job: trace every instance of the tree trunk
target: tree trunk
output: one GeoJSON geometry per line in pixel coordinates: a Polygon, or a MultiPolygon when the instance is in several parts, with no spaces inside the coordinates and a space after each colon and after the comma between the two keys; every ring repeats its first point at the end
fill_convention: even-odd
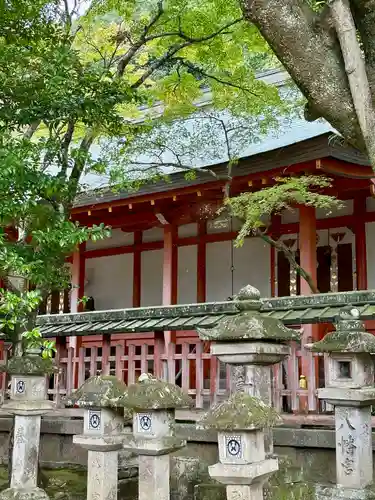
{"type": "Polygon", "coordinates": [[[339,43],[335,31],[331,26],[330,20],[313,12],[304,0],[240,0],[245,17],[256,25],[294,81],[308,101],[307,117],[313,120],[319,117],[323,117],[336,129],[343,135],[346,140],[362,151],[366,151],[353,102],[339,43]]]}
{"type": "Polygon", "coordinates": [[[333,0],[331,4],[331,9],[332,17],[341,48],[342,54],[345,64],[345,68],[351,91],[353,101],[362,133],[366,146],[368,156],[375,173],[375,116],[371,92],[366,70],[365,63],[357,37],[357,31],[348,0],[333,0]]]}
{"type": "Polygon", "coordinates": [[[280,241],[274,239],[270,236],[258,230],[257,235],[262,239],[270,245],[279,250],[283,252],[289,262],[291,267],[305,280],[313,294],[319,293],[319,290],[315,284],[310,274],[303,269],[297,262],[292,252],[280,241]]]}

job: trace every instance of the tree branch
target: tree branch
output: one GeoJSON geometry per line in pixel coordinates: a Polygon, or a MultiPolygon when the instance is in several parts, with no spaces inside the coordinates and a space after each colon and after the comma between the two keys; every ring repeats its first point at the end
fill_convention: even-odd
{"type": "Polygon", "coordinates": [[[210,169],[203,169],[205,170],[195,168],[191,166],[178,162],[159,162],[161,163],[155,162],[135,162],[129,162],[130,165],[138,165],[141,167],[145,167],[147,168],[134,169],[127,172],[132,173],[140,171],[145,172],[143,171],[151,170],[155,168],[168,167],[175,168],[188,171],[193,171],[197,173],[202,173],[206,172],[217,179],[218,177],[215,172],[210,169]]]}
{"type": "Polygon", "coordinates": [[[313,119],[323,117],[328,121],[350,142],[361,150],[365,151],[365,146],[355,111],[340,49],[334,30],[330,27],[330,23],[313,12],[304,0],[240,0],[246,18],[257,26],[260,31],[308,101],[309,108],[313,110],[313,119]]]}
{"type": "Polygon", "coordinates": [[[38,128],[40,124],[40,120],[33,122],[27,129],[22,136],[26,139],[31,139],[34,134],[38,128]]]}
{"type": "Polygon", "coordinates": [[[350,3],[356,26],[359,32],[364,51],[368,78],[373,96],[375,96],[375,5],[374,0],[350,0],[350,3]]]}
{"type": "Polygon", "coordinates": [[[92,130],[88,130],[85,135],[81,142],[78,152],[77,159],[75,160],[73,168],[70,177],[70,182],[72,189],[71,197],[74,198],[77,192],[78,185],[85,166],[86,160],[85,156],[88,152],[95,138],[95,134],[92,130]]]}
{"type": "Polygon", "coordinates": [[[255,234],[277,250],[282,251],[293,269],[305,280],[313,294],[320,293],[312,278],[310,274],[305,271],[297,262],[293,254],[282,241],[274,239],[270,236],[258,229],[255,234]]]}
{"type": "Polygon", "coordinates": [[[216,76],[208,73],[200,67],[192,63],[181,58],[176,58],[179,64],[195,72],[206,78],[213,80],[221,84],[243,91],[252,95],[259,98],[260,96],[251,90],[241,86],[237,85],[230,81],[223,80],[216,76]]]}
{"type": "Polygon", "coordinates": [[[120,77],[122,76],[124,72],[126,67],[134,56],[142,46],[151,39],[147,39],[147,35],[152,28],[162,15],[164,11],[163,6],[163,0],[158,0],[157,10],[155,14],[151,19],[148,25],[145,26],[143,33],[139,40],[135,43],[132,46],[120,60],[118,63],[117,72],[117,76],[120,77]]]}
{"type": "Polygon", "coordinates": [[[370,88],[367,76],[365,64],[358,41],[356,28],[348,0],[332,0],[331,7],[332,16],[341,47],[342,54],[355,108],[360,126],[366,145],[368,155],[375,173],[375,115],[370,88]]]}
{"type": "Polygon", "coordinates": [[[69,7],[68,0],[63,0],[64,5],[64,9],[66,28],[66,32],[69,33],[70,33],[71,28],[72,24],[72,16],[69,7]]]}
{"type": "Polygon", "coordinates": [[[61,177],[65,177],[68,168],[69,152],[69,147],[71,143],[73,136],[75,125],[73,120],[70,120],[68,123],[67,129],[62,140],[61,145],[61,159],[62,167],[58,175],[61,177]]]}
{"type": "Polygon", "coordinates": [[[242,18],[232,21],[215,32],[208,35],[197,38],[192,38],[187,36],[183,34],[179,34],[181,38],[187,41],[181,43],[172,45],[166,52],[163,56],[153,62],[145,72],[131,87],[135,89],[142,85],[152,73],[160,67],[167,61],[172,58],[175,54],[184,48],[197,43],[201,43],[212,39],[221,34],[227,34],[226,30],[231,27],[243,20],[242,18]]]}

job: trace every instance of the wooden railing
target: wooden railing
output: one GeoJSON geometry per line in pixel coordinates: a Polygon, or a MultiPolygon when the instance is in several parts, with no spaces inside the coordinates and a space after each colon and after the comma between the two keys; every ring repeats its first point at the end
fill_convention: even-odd
{"type": "MultiPolygon", "coordinates": [[[[90,341],[77,351],[65,344],[65,338],[58,339],[57,346],[56,361],[60,367],[59,373],[50,377],[49,394],[58,406],[62,405],[61,398],[76,389],[90,376],[101,374],[111,374],[129,384],[134,382],[141,373],[148,372],[178,385],[194,399],[196,408],[207,408],[228,396],[231,384],[230,369],[210,353],[208,343],[202,342],[194,332],[184,332],[183,336],[177,336],[175,343],[170,343],[165,350],[164,337],[158,334],[145,335],[143,339],[133,335],[126,336],[120,340],[113,339],[109,336],[90,336],[90,341]]],[[[313,354],[302,349],[295,343],[291,343],[291,355],[283,363],[273,367],[273,404],[278,411],[288,413],[310,412],[319,413],[326,411],[319,402],[316,396],[316,388],[324,385],[324,357],[319,354],[313,354]],[[305,374],[307,381],[307,388],[300,388],[301,362],[302,357],[309,359],[310,373],[305,374]]],[[[6,394],[7,382],[4,374],[0,376],[0,391],[3,398],[6,394]]],[[[0,364],[6,363],[7,351],[3,348],[1,352],[0,364]]]]}

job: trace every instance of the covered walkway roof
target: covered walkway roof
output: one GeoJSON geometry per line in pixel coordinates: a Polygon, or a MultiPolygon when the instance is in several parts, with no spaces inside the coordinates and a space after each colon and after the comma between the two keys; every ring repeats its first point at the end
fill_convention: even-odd
{"type": "MultiPolygon", "coordinates": [[[[215,326],[224,316],[241,314],[239,303],[234,301],[195,304],[136,308],[90,312],[38,316],[38,321],[43,337],[48,338],[60,336],[78,336],[120,333],[136,333],[158,331],[194,330],[199,327],[208,328],[215,326]]],[[[308,296],[303,296],[261,299],[261,313],[278,319],[288,326],[316,323],[332,323],[341,309],[350,305],[359,310],[360,317],[364,320],[375,319],[375,290],[365,291],[319,294],[308,296]]]]}

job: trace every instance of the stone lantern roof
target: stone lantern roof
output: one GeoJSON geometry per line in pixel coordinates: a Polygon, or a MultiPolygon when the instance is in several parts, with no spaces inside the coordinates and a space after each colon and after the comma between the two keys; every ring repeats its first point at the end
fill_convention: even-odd
{"type": "Polygon", "coordinates": [[[143,374],[138,378],[138,383],[128,386],[126,392],[123,396],[124,405],[135,410],[164,410],[180,408],[187,408],[193,406],[193,401],[188,395],[184,393],[180,387],[160,380],[150,374],[143,374]]]}
{"type": "Polygon", "coordinates": [[[127,389],[126,384],[122,381],[113,376],[93,376],[86,380],[79,389],[63,399],[66,406],[72,406],[76,405],[82,408],[119,408],[126,407],[126,402],[123,397],[127,389]]]}
{"type": "Polygon", "coordinates": [[[197,328],[200,338],[204,340],[217,341],[270,341],[282,343],[292,340],[299,340],[300,336],[298,332],[292,329],[285,327],[282,322],[277,319],[263,315],[260,311],[262,304],[260,297],[260,292],[252,286],[248,285],[241,290],[234,298],[238,307],[242,312],[236,315],[224,317],[217,325],[212,328],[197,328]]]}
{"type": "Polygon", "coordinates": [[[261,400],[242,392],[239,392],[234,394],[228,399],[211,410],[199,421],[199,425],[206,429],[215,429],[219,431],[238,431],[262,429],[273,427],[282,423],[282,419],[275,409],[267,405],[261,400]]]}
{"type": "Polygon", "coordinates": [[[362,353],[375,353],[375,336],[366,331],[363,323],[359,318],[359,311],[349,306],[341,310],[336,321],[336,331],[327,334],[321,341],[308,345],[311,350],[318,352],[362,353]]]}

